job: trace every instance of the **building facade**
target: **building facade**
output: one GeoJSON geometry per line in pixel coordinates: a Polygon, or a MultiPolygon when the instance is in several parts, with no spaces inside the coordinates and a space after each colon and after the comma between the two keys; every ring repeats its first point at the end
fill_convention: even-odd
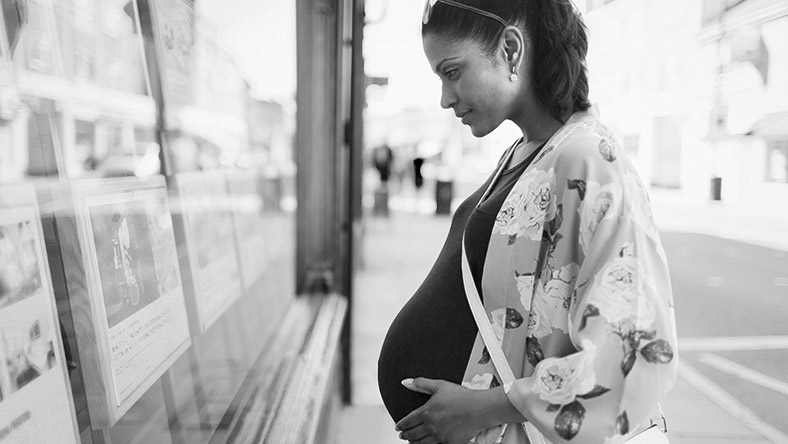
{"type": "Polygon", "coordinates": [[[713,178],[722,183],[722,199],[733,204],[748,205],[754,195],[764,196],[767,202],[785,202],[787,198],[785,141],[788,131],[788,49],[785,44],[788,27],[788,4],[778,0],[695,0],[691,1],[615,0],[582,4],[590,34],[589,66],[592,98],[604,118],[617,129],[625,148],[647,182],[654,186],[676,188],[693,197],[710,197],[713,178]]]}

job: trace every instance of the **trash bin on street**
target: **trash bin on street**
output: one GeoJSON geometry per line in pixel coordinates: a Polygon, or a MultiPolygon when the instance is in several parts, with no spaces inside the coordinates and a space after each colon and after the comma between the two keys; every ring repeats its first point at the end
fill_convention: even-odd
{"type": "Polygon", "coordinates": [[[453,197],[453,181],[449,180],[436,180],[435,196],[436,202],[436,215],[447,215],[451,213],[451,204],[453,197]]]}
{"type": "Polygon", "coordinates": [[[374,191],[374,199],[373,214],[380,216],[389,216],[389,192],[387,184],[383,184],[374,191]]]}
{"type": "Polygon", "coordinates": [[[721,201],[721,182],[722,178],[716,176],[711,178],[710,188],[711,194],[711,199],[715,201],[721,201]]]}

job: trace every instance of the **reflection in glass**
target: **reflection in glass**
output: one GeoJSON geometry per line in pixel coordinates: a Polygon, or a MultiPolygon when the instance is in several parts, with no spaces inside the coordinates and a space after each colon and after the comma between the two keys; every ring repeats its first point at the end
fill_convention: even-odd
{"type": "MultiPolygon", "coordinates": [[[[86,387],[96,381],[85,375],[85,365],[74,352],[77,368],[70,376],[80,434],[86,443],[181,442],[207,443],[216,438],[242,383],[294,296],[294,224],[292,211],[295,206],[293,143],[295,128],[295,2],[155,0],[0,0],[3,28],[0,38],[0,183],[97,180],[98,187],[110,184],[109,177],[128,176],[146,177],[163,173],[160,158],[170,160],[173,167],[167,174],[211,171],[236,183],[233,196],[209,196],[200,214],[188,215],[198,235],[192,242],[196,270],[205,272],[221,258],[233,263],[226,282],[209,274],[205,282],[219,291],[238,291],[227,297],[211,327],[196,337],[195,345],[112,427],[99,432],[89,414],[86,387]],[[240,271],[235,250],[241,245],[248,260],[240,271]],[[162,70],[162,79],[150,79],[146,66],[162,70]],[[154,23],[138,18],[138,14],[150,8],[154,23]],[[162,97],[154,97],[150,89],[163,91],[162,97]],[[167,117],[159,120],[157,105],[167,117]]],[[[53,281],[66,342],[77,351],[76,325],[85,313],[72,313],[65,261],[78,243],[93,241],[98,259],[95,300],[105,302],[104,322],[115,331],[164,300],[177,287],[187,290],[176,258],[187,252],[175,249],[172,216],[183,217],[178,190],[171,187],[168,199],[131,200],[124,203],[99,203],[87,211],[91,228],[80,239],[61,239],[49,213],[47,247],[53,254],[53,281]]],[[[26,252],[25,225],[0,225],[0,310],[31,297],[44,275],[26,252]]],[[[16,340],[0,335],[1,348],[17,350],[12,372],[15,386],[0,382],[0,402],[7,404],[22,386],[39,384],[51,359],[56,331],[32,319],[16,340]]],[[[116,375],[121,387],[132,376],[116,375]]]]}

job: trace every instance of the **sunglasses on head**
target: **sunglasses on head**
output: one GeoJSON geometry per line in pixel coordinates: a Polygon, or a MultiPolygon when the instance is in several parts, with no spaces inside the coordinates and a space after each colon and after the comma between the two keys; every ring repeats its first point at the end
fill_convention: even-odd
{"type": "Polygon", "coordinates": [[[429,22],[433,8],[438,3],[443,3],[449,5],[484,16],[497,21],[505,27],[510,26],[507,22],[497,15],[491,13],[480,9],[451,0],[427,0],[425,4],[422,22],[425,26],[429,22]]]}

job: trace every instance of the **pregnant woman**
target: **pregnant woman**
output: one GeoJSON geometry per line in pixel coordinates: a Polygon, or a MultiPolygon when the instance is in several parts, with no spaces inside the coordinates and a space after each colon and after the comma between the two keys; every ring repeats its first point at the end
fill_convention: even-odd
{"type": "Polygon", "coordinates": [[[425,6],[422,28],[423,47],[431,67],[442,81],[441,106],[454,112],[476,137],[484,137],[508,119],[522,129],[522,137],[506,149],[494,174],[458,207],[442,250],[427,277],[392,323],[380,353],[378,373],[380,393],[402,439],[421,444],[561,442],[600,443],[622,442],[648,425],[648,418],[675,381],[677,365],[675,324],[668,268],[645,189],[612,133],[589,109],[585,56],[587,51],[586,29],[571,0],[429,0],[425,6]],[[515,377],[507,383],[495,367],[470,308],[468,296],[482,299],[484,313],[515,377]],[[463,254],[471,271],[463,278],[463,254]],[[465,292],[469,279],[477,291],[465,292]]]}

